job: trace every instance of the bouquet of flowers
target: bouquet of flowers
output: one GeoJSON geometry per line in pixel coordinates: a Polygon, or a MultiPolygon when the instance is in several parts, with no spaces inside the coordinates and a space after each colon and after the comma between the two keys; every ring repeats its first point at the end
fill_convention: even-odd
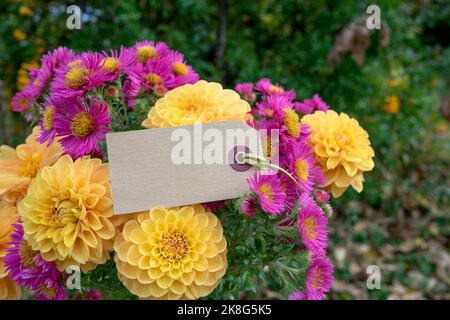
{"type": "Polygon", "coordinates": [[[179,52],[169,49],[165,43],[144,41],[130,47],[103,53],[91,52],[75,53],[64,46],[43,55],[39,69],[30,69],[28,85],[12,99],[13,111],[23,112],[34,128],[25,142],[15,148],[0,146],[0,299],[34,296],[39,299],[97,299],[102,298],[181,299],[215,298],[225,299],[261,297],[266,291],[275,292],[277,298],[304,299],[323,299],[333,284],[333,265],[327,256],[328,222],[333,213],[329,197],[339,197],[350,185],[359,193],[363,188],[363,173],[373,168],[373,153],[367,133],[354,118],[332,111],[318,95],[303,101],[296,101],[296,93],[264,78],[255,83],[236,84],[235,90],[225,89],[219,84],[199,80],[199,76],[179,52]],[[268,133],[263,140],[265,157],[244,159],[258,168],[248,179],[249,193],[241,198],[172,208],[155,207],[143,212],[125,215],[114,215],[104,133],[185,125],[238,119],[261,131],[279,133],[275,142],[268,133]],[[69,286],[72,270],[80,270],[79,287],[69,286]]]}

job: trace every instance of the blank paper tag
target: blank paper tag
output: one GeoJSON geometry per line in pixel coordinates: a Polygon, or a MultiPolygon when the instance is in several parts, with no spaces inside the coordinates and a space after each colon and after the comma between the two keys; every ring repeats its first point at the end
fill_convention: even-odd
{"type": "Polygon", "coordinates": [[[123,214],[148,210],[156,206],[170,207],[236,198],[249,192],[248,185],[246,181],[254,169],[230,165],[230,157],[236,149],[241,150],[244,145],[248,147],[250,152],[262,155],[261,142],[257,131],[240,121],[226,121],[199,125],[152,129],[107,134],[107,144],[114,210],[114,214],[123,214]]]}

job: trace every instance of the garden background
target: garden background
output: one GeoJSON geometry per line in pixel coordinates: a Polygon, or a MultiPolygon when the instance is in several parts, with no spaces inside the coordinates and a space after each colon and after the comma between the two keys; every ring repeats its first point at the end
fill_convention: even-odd
{"type": "MultiPolygon", "coordinates": [[[[30,124],[9,109],[12,96],[28,82],[27,69],[35,66],[43,52],[63,45],[76,50],[106,50],[146,39],[166,41],[172,49],[180,50],[203,79],[220,82],[230,89],[238,82],[254,82],[265,75],[287,88],[295,88],[299,101],[318,93],[334,109],[356,117],[369,133],[376,154],[374,171],[367,174],[363,193],[348,190],[344,197],[333,200],[335,215],[331,222],[330,254],[336,266],[336,281],[330,299],[450,299],[450,179],[450,48],[450,4],[449,0],[388,1],[260,0],[248,1],[226,0],[187,0],[67,1],[3,0],[0,5],[0,144],[18,145],[30,131],[30,124]],[[366,8],[374,2],[381,8],[382,29],[369,31],[365,26],[366,8]],[[77,4],[82,9],[82,25],[80,30],[69,30],[66,26],[66,7],[77,4]],[[369,290],[366,285],[368,265],[378,265],[381,271],[381,289],[369,290]]],[[[260,293],[262,298],[280,298],[269,286],[260,293]]]]}

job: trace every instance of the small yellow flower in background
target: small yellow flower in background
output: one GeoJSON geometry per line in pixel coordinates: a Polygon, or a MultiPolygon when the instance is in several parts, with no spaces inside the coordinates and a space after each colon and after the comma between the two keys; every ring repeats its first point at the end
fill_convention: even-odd
{"type": "Polygon", "coordinates": [[[18,218],[16,207],[10,206],[6,207],[0,208],[0,300],[11,299],[19,299],[21,294],[19,286],[9,278],[4,266],[4,258],[7,252],[7,248],[9,247],[10,238],[13,228],[12,224],[16,222],[18,218]]]}
{"type": "Polygon", "coordinates": [[[33,16],[33,10],[30,8],[26,6],[20,6],[19,10],[19,14],[23,16],[33,16]]]}
{"type": "Polygon", "coordinates": [[[116,253],[115,260],[120,279],[131,292],[141,298],[150,299],[195,299],[206,296],[213,291],[226,271],[227,265],[227,244],[220,221],[209,209],[205,209],[202,204],[169,209],[161,208],[154,208],[147,213],[139,214],[137,220],[133,220],[126,223],[121,234],[116,237],[114,247],[116,253]]]}
{"type": "Polygon", "coordinates": [[[401,84],[401,80],[399,79],[390,79],[388,83],[388,85],[390,88],[394,88],[399,86],[401,84]]]}
{"type": "Polygon", "coordinates": [[[4,198],[5,201],[14,204],[22,198],[26,194],[29,185],[35,178],[39,170],[46,166],[51,165],[57,161],[62,155],[63,151],[59,142],[55,141],[50,145],[39,143],[36,139],[39,132],[39,127],[35,127],[32,132],[27,138],[24,144],[19,145],[15,149],[5,145],[0,146],[0,198],[4,198]]]}
{"type": "Polygon", "coordinates": [[[227,89],[223,89],[221,85],[217,83],[212,83],[201,80],[193,84],[187,84],[169,91],[164,97],[158,100],[150,111],[147,118],[143,121],[142,125],[147,128],[156,128],[186,125],[192,125],[198,122],[202,123],[232,120],[240,120],[244,121],[247,117],[247,113],[250,112],[250,105],[245,100],[241,99],[238,93],[233,90],[227,89]]]}
{"type": "Polygon", "coordinates": [[[19,41],[23,41],[27,39],[27,35],[19,29],[15,29],[13,33],[14,38],[19,41]]]}
{"type": "Polygon", "coordinates": [[[389,96],[384,99],[383,111],[387,113],[394,114],[398,113],[400,108],[400,102],[397,96],[389,96]]]}
{"type": "Polygon", "coordinates": [[[358,192],[363,191],[363,172],[372,170],[374,166],[373,158],[374,152],[370,144],[368,133],[359,125],[358,121],[343,113],[337,114],[335,111],[329,110],[327,112],[317,111],[313,114],[307,115],[302,118],[302,123],[307,124],[311,130],[310,141],[316,159],[322,168],[327,181],[326,185],[334,197],[339,197],[350,185],[358,192]]]}
{"type": "Polygon", "coordinates": [[[436,132],[442,134],[447,132],[448,130],[448,124],[445,122],[441,122],[437,124],[435,130],[436,128],[436,132]]]}
{"type": "Polygon", "coordinates": [[[25,62],[21,64],[21,67],[18,72],[17,82],[17,86],[19,90],[23,90],[24,87],[29,83],[29,79],[28,72],[31,69],[38,69],[40,65],[34,62],[30,62],[30,63],[25,62]]]}
{"type": "Polygon", "coordinates": [[[436,75],[432,75],[430,82],[430,86],[431,88],[435,88],[437,86],[438,82],[438,77],[436,75]]]}
{"type": "Polygon", "coordinates": [[[91,270],[97,265],[105,263],[109,258],[109,252],[113,247],[115,228],[110,219],[113,215],[110,182],[108,164],[103,164],[100,159],[91,159],[87,156],[73,161],[70,156],[64,155],[54,165],[43,168],[31,184],[27,194],[18,205],[18,210],[23,222],[24,236],[33,250],[39,251],[44,259],[48,261],[54,261],[61,272],[71,265],[78,265],[84,273],[91,270]]]}

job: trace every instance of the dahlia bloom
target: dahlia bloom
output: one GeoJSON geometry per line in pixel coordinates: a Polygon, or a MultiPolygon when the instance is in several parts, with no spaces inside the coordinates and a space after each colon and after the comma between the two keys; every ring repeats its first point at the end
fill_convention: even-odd
{"type": "Polygon", "coordinates": [[[62,65],[55,70],[55,78],[51,86],[52,95],[59,99],[64,100],[68,98],[80,97],[85,92],[104,85],[108,78],[109,71],[103,67],[103,59],[100,54],[92,52],[84,52],[74,58],[70,63],[62,65]]]}
{"type": "Polygon", "coordinates": [[[265,174],[257,171],[252,174],[247,180],[251,191],[257,195],[259,204],[264,211],[270,213],[276,214],[280,214],[284,211],[285,207],[285,203],[286,195],[279,178],[274,174],[265,174]]]}
{"type": "Polygon", "coordinates": [[[368,133],[359,125],[358,121],[350,117],[344,113],[338,114],[330,109],[328,112],[317,111],[313,114],[302,117],[302,123],[308,125],[311,132],[310,141],[316,160],[320,165],[326,178],[326,185],[334,197],[339,197],[351,185],[357,192],[361,192],[363,188],[363,172],[372,170],[374,166],[373,158],[374,152],[370,144],[368,133]]]}
{"type": "Polygon", "coordinates": [[[220,84],[216,83],[212,83],[201,80],[193,84],[187,84],[169,91],[165,96],[157,101],[155,105],[150,111],[147,118],[143,121],[142,125],[147,128],[168,127],[186,125],[192,125],[198,122],[203,123],[230,120],[240,120],[244,121],[246,115],[250,110],[250,105],[239,96],[235,91],[227,89],[224,90],[220,84]]]}
{"type": "Polygon", "coordinates": [[[28,287],[33,293],[37,294],[37,299],[51,299],[60,300],[66,297],[65,292],[61,284],[61,275],[53,262],[48,262],[41,258],[40,253],[33,250],[31,248],[23,237],[23,229],[21,223],[19,222],[13,225],[14,229],[11,235],[11,239],[10,246],[7,250],[7,254],[4,259],[6,269],[9,273],[9,277],[21,286],[28,287]]]}
{"type": "Polygon", "coordinates": [[[315,163],[314,157],[311,153],[311,148],[308,146],[300,142],[296,142],[291,148],[287,157],[287,162],[285,165],[288,169],[289,173],[294,177],[300,186],[301,190],[297,190],[299,194],[300,191],[310,193],[315,185],[321,185],[325,183],[325,179],[322,172],[321,168],[315,163]]]}
{"type": "Polygon", "coordinates": [[[27,194],[20,203],[18,209],[22,219],[25,238],[32,249],[41,253],[43,259],[47,261],[54,261],[61,272],[71,265],[78,265],[83,272],[91,270],[97,265],[106,262],[109,258],[109,252],[112,248],[115,234],[115,228],[110,220],[113,215],[108,165],[102,164],[100,159],[80,158],[75,161],[68,155],[64,155],[54,165],[43,168],[31,184],[27,194]]]}
{"type": "Polygon", "coordinates": [[[40,144],[37,140],[40,128],[34,127],[32,133],[27,138],[24,144],[19,145],[14,149],[5,145],[0,146],[0,197],[7,197],[9,202],[13,204],[25,195],[29,185],[34,179],[39,170],[46,166],[51,165],[61,156],[63,152],[59,142],[55,141],[48,146],[40,144]]]}
{"type": "Polygon", "coordinates": [[[10,243],[11,234],[13,231],[13,224],[17,221],[18,215],[15,207],[11,206],[0,208],[0,300],[11,299],[19,299],[21,294],[19,286],[10,278],[4,264],[4,258],[7,252],[8,247],[10,246],[9,241],[10,243]]]}
{"type": "Polygon", "coordinates": [[[334,268],[331,262],[328,257],[323,258],[314,258],[307,272],[306,279],[306,292],[308,300],[320,300],[324,299],[326,293],[331,290],[334,277],[333,276],[334,268]]]}
{"type": "Polygon", "coordinates": [[[179,208],[166,209],[162,208],[153,208],[147,213],[138,214],[138,220],[132,220],[126,223],[121,234],[116,237],[114,247],[116,253],[115,260],[120,279],[129,290],[140,298],[149,299],[196,299],[208,295],[217,286],[227,267],[227,243],[223,233],[221,223],[217,217],[201,205],[193,205],[179,208]]]}
{"type": "Polygon", "coordinates": [[[328,220],[319,206],[314,201],[311,196],[305,193],[300,198],[300,206],[298,214],[298,227],[303,243],[309,251],[313,253],[314,256],[321,257],[325,255],[328,244],[328,235],[327,224],[328,220]]]}
{"type": "Polygon", "coordinates": [[[112,120],[109,116],[109,108],[107,103],[101,100],[92,100],[89,105],[84,97],[79,99],[71,99],[60,105],[55,112],[53,125],[56,131],[57,135],[61,137],[59,141],[67,154],[71,155],[74,159],[89,154],[98,149],[98,140],[105,140],[105,133],[110,130],[109,124],[112,120]]]}

